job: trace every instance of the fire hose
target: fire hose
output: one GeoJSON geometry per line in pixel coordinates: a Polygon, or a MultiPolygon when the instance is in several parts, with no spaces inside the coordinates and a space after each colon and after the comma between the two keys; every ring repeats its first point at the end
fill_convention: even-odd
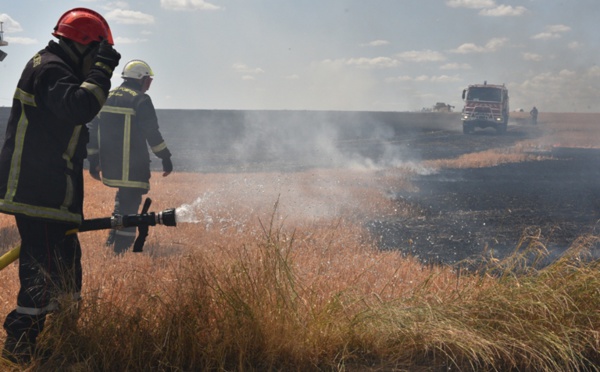
{"type": "MultiPolygon", "coordinates": [[[[74,233],[110,229],[121,229],[131,227],[138,227],[138,235],[133,246],[133,252],[142,252],[149,230],[149,226],[163,225],[168,226],[176,226],[175,207],[158,212],[148,212],[151,202],[151,198],[146,198],[141,213],[125,215],[114,214],[110,217],[83,220],[81,224],[78,228],[67,231],[66,235],[76,234],[74,233]]],[[[20,246],[17,246],[0,257],[0,271],[19,258],[20,250],[20,246]]]]}

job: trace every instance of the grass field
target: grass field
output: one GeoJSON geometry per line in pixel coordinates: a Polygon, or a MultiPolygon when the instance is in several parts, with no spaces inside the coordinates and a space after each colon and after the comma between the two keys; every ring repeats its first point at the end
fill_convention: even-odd
{"type": "MultiPolygon", "coordinates": [[[[175,207],[183,220],[177,227],[152,227],[143,253],[131,253],[115,258],[103,244],[107,231],[80,233],[83,249],[84,287],[79,319],[74,322],[68,310],[51,316],[39,344],[52,352],[48,358],[26,367],[5,365],[4,370],[122,371],[198,371],[202,370],[253,371],[275,370],[314,371],[431,371],[452,370],[475,371],[575,371],[600,369],[600,279],[598,262],[586,259],[586,250],[599,239],[593,235],[579,237],[562,259],[542,268],[524,264],[524,257],[544,257],[545,248],[535,235],[525,236],[513,255],[504,261],[491,259],[476,270],[461,270],[445,266],[422,265],[416,260],[393,251],[379,251],[361,222],[371,217],[389,215],[411,217],[411,208],[392,203],[387,195],[391,189],[410,188],[411,167],[380,170],[358,169],[312,170],[294,173],[249,173],[211,174],[175,173],[165,179],[157,172],[152,179],[152,212],[175,207]]],[[[547,146],[597,147],[598,115],[541,114],[539,120],[545,134],[539,141],[519,143],[514,148],[419,164],[425,167],[473,167],[531,160],[525,150],[547,146]]],[[[110,217],[114,191],[86,176],[86,218],[110,217]]],[[[3,316],[14,308],[18,286],[17,267],[14,263],[1,272],[0,310],[3,316]]],[[[6,251],[19,243],[12,217],[0,215],[1,251],[6,251]]]]}

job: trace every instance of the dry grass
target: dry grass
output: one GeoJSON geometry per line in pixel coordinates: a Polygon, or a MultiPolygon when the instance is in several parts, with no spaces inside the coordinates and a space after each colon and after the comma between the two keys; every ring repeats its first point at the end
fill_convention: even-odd
{"type": "Polygon", "coordinates": [[[507,149],[496,149],[473,153],[465,154],[453,159],[441,159],[428,161],[424,161],[423,165],[432,169],[451,168],[476,168],[491,167],[506,163],[511,163],[529,161],[536,161],[548,159],[547,157],[528,153],[526,148],[522,145],[518,145],[507,149]]]}
{"type": "MultiPolygon", "coordinates": [[[[103,245],[106,231],[79,234],[84,250],[84,298],[76,327],[65,314],[53,314],[40,343],[54,352],[48,360],[28,367],[32,370],[107,371],[274,370],[357,370],[422,371],[449,369],[480,371],[597,370],[599,359],[600,285],[597,262],[586,259],[586,249],[598,240],[595,236],[580,237],[565,258],[543,269],[523,265],[524,259],[546,254],[537,236],[526,237],[510,259],[499,261],[492,259],[477,270],[461,271],[448,267],[424,266],[395,252],[377,250],[360,222],[378,216],[412,214],[410,209],[401,210],[386,197],[388,191],[410,186],[405,169],[379,171],[317,170],[298,173],[235,174],[175,174],[165,179],[154,173],[152,183],[153,211],[189,204],[195,213],[196,223],[181,223],[175,228],[160,226],[151,229],[144,253],[115,258],[103,245]]],[[[114,191],[86,177],[86,216],[90,218],[110,216],[114,191]]],[[[0,296],[2,315],[13,309],[18,286],[16,264],[2,270],[3,290],[0,296]]],[[[455,161],[472,165],[524,160],[518,150],[509,150],[505,159],[498,152],[467,156],[455,161]]],[[[19,243],[12,217],[0,215],[1,249],[5,250],[19,243]]],[[[436,166],[453,166],[451,161],[436,166]]]]}

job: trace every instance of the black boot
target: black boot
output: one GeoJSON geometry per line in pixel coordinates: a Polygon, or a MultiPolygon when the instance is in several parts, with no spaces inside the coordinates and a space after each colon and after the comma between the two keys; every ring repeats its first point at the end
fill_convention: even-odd
{"type": "Polygon", "coordinates": [[[16,363],[25,364],[30,362],[35,352],[36,340],[44,326],[46,315],[32,316],[18,313],[15,309],[7,315],[4,325],[7,335],[2,354],[3,358],[16,363]]]}
{"type": "Polygon", "coordinates": [[[16,364],[28,364],[34,354],[35,350],[35,345],[25,340],[18,340],[10,336],[9,335],[6,339],[2,353],[2,358],[16,364]]]}

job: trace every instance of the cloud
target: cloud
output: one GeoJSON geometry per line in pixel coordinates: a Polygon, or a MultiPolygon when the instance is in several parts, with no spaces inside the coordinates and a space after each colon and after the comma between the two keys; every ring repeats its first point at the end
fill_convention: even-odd
{"type": "Polygon", "coordinates": [[[527,8],[520,6],[513,7],[508,5],[500,5],[494,8],[482,9],[479,13],[480,15],[487,16],[493,16],[497,17],[506,16],[521,16],[527,12],[527,8]]]}
{"type": "Polygon", "coordinates": [[[571,31],[571,28],[565,25],[559,24],[557,25],[550,25],[546,27],[547,31],[555,33],[562,33],[571,31]]]}
{"type": "Polygon", "coordinates": [[[397,83],[401,82],[414,81],[414,78],[410,76],[404,75],[405,76],[390,77],[385,79],[386,82],[389,83],[397,83]]]}
{"type": "MultiPolygon", "coordinates": [[[[129,7],[128,3],[125,1],[114,1],[107,4],[106,5],[106,9],[128,9],[129,7]]],[[[95,0],[87,0],[90,2],[95,2],[95,0]]]]}
{"type": "Polygon", "coordinates": [[[531,53],[525,52],[526,53],[522,53],[523,59],[527,61],[533,61],[537,62],[542,60],[543,59],[541,55],[535,53],[531,53]]]}
{"type": "Polygon", "coordinates": [[[119,9],[115,9],[106,14],[105,18],[109,21],[113,21],[120,24],[154,24],[154,16],[137,11],[119,9]]]}
{"type": "Polygon", "coordinates": [[[442,75],[438,76],[434,76],[422,75],[414,77],[403,75],[405,76],[392,77],[384,79],[388,83],[396,83],[412,81],[413,82],[428,82],[439,83],[454,82],[461,81],[460,77],[454,76],[442,75]]]}
{"type": "Polygon", "coordinates": [[[491,0],[446,0],[446,5],[450,7],[457,8],[468,8],[473,9],[490,8],[496,6],[495,1],[491,0]]]}
{"type": "Polygon", "coordinates": [[[217,10],[222,8],[202,0],[160,0],[161,7],[168,10],[182,11],[189,10],[217,10]]]}
{"type": "Polygon", "coordinates": [[[494,38],[489,41],[483,46],[479,46],[475,44],[471,43],[466,43],[461,45],[457,48],[450,51],[452,53],[462,54],[481,53],[495,52],[502,47],[508,42],[508,38],[494,38]]]}
{"type": "Polygon", "coordinates": [[[131,44],[141,43],[144,42],[148,42],[148,39],[140,38],[130,38],[117,36],[114,39],[116,45],[131,44]]]}
{"type": "Polygon", "coordinates": [[[480,53],[484,52],[484,48],[480,46],[478,46],[472,43],[464,43],[457,48],[450,51],[450,52],[455,53],[461,54],[480,53]]]}
{"type": "Polygon", "coordinates": [[[21,32],[23,30],[19,22],[18,22],[13,19],[8,15],[4,13],[0,13],[0,22],[3,22],[3,30],[7,33],[21,32]]]}
{"type": "Polygon", "coordinates": [[[532,39],[537,40],[543,40],[554,39],[562,37],[562,34],[571,31],[571,28],[565,25],[559,24],[557,25],[552,25],[546,26],[545,31],[537,34],[531,37],[532,39]]]}
{"type": "Polygon", "coordinates": [[[334,66],[348,66],[360,68],[365,69],[373,69],[390,68],[399,66],[400,62],[398,60],[387,57],[376,57],[372,58],[362,57],[357,58],[337,59],[327,59],[322,61],[323,64],[334,66]]]}
{"type": "Polygon", "coordinates": [[[264,70],[260,68],[251,68],[246,65],[242,63],[236,63],[232,65],[232,67],[236,72],[244,74],[250,74],[254,75],[264,73],[264,70]]]}
{"type": "Polygon", "coordinates": [[[360,46],[374,47],[387,45],[390,44],[388,41],[384,40],[374,40],[368,43],[362,44],[360,46]]]}
{"type": "Polygon", "coordinates": [[[551,39],[560,38],[560,36],[561,35],[548,32],[542,32],[531,37],[532,39],[537,40],[546,40],[551,39]]]}
{"type": "Polygon", "coordinates": [[[440,67],[441,70],[469,70],[472,68],[470,64],[466,63],[448,63],[441,66],[440,67]]]}
{"type": "Polygon", "coordinates": [[[524,14],[529,10],[523,6],[497,5],[494,0],[446,0],[446,6],[454,8],[458,8],[481,9],[478,15],[487,16],[499,17],[510,16],[520,16],[524,14]]]}
{"type": "Polygon", "coordinates": [[[40,42],[36,39],[29,38],[25,37],[5,37],[4,40],[11,44],[30,45],[39,43],[40,42]]]}
{"type": "Polygon", "coordinates": [[[405,61],[416,62],[429,62],[444,61],[446,58],[442,53],[430,50],[426,50],[422,51],[409,51],[400,53],[396,55],[398,59],[405,61]]]}
{"type": "Polygon", "coordinates": [[[514,98],[514,102],[529,102],[539,107],[544,107],[547,111],[560,112],[587,111],[591,110],[598,111],[598,105],[597,98],[600,93],[598,87],[600,83],[600,68],[593,67],[588,69],[577,71],[569,69],[565,69],[558,71],[548,71],[537,74],[522,82],[510,84],[512,95],[511,99],[514,98]],[[568,92],[568,100],[564,92],[568,92]],[[531,101],[535,98],[535,102],[531,101]]]}
{"type": "Polygon", "coordinates": [[[589,76],[596,77],[600,77],[600,66],[592,66],[592,67],[588,69],[587,73],[589,76]]]}
{"type": "Polygon", "coordinates": [[[396,60],[388,57],[384,57],[366,58],[353,58],[345,60],[344,64],[351,66],[370,69],[371,68],[387,68],[399,66],[399,62],[396,60]]]}

